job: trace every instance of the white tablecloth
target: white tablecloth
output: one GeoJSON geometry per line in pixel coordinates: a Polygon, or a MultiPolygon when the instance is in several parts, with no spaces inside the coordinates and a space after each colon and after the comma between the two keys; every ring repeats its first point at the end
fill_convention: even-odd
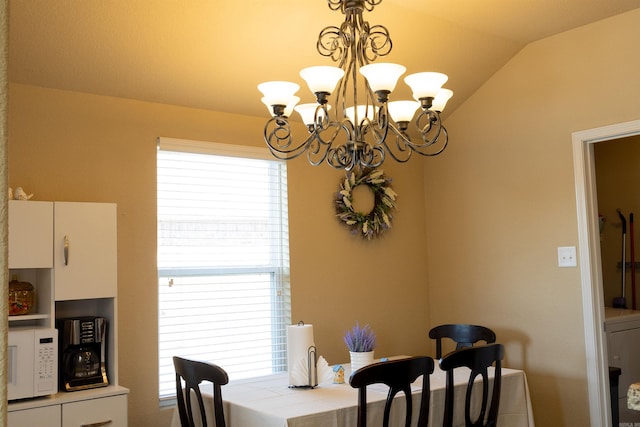
{"type": "MultiPolygon", "coordinates": [[[[288,388],[288,376],[286,372],[263,377],[233,381],[222,387],[226,423],[228,427],[350,427],[356,426],[357,412],[357,390],[352,388],[348,383],[342,384],[324,383],[313,389],[288,388]]],[[[502,368],[502,385],[498,425],[502,427],[533,427],[534,423],[526,377],[524,371],[502,368]]],[[[431,395],[429,421],[430,426],[442,425],[445,389],[445,374],[437,365],[431,377],[431,395]]],[[[367,411],[368,425],[381,425],[382,414],[388,388],[383,385],[372,385],[367,390],[368,407],[367,411]]],[[[461,367],[455,374],[456,394],[454,426],[464,426],[464,387],[468,379],[468,371],[461,367]]],[[[404,401],[395,403],[392,412],[392,425],[402,425],[399,420],[404,418],[404,401]]],[[[417,422],[421,378],[412,386],[414,407],[413,425],[417,422]]],[[[210,424],[213,422],[212,399],[207,399],[207,418],[210,424]]],[[[176,408],[173,417],[171,427],[180,427],[179,415],[176,408]]],[[[209,384],[201,386],[206,396],[211,396],[211,388],[209,384]]],[[[344,377],[348,379],[349,372],[348,364],[344,377]]],[[[404,399],[404,395],[400,393],[395,397],[404,399]]],[[[480,387],[475,387],[474,391],[480,391],[480,387]]]]}

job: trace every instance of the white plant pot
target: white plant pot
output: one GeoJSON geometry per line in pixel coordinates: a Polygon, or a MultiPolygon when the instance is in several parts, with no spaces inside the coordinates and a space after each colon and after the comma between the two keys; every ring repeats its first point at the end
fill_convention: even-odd
{"type": "Polygon", "coordinates": [[[364,352],[355,352],[349,351],[350,355],[351,371],[352,373],[361,368],[365,366],[373,363],[374,357],[374,351],[364,352]]]}

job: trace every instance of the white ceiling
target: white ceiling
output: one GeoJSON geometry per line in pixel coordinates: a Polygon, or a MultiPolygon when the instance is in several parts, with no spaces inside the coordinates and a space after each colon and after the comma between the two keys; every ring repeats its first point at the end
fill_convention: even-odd
{"type": "MultiPolygon", "coordinates": [[[[267,111],[260,101],[256,85],[265,80],[292,80],[301,84],[302,102],[312,102],[312,97],[298,74],[299,69],[313,65],[330,65],[330,61],[317,53],[315,46],[318,33],[327,25],[340,25],[344,15],[330,10],[324,0],[9,0],[9,76],[10,82],[266,117],[267,111]]],[[[390,29],[394,51],[384,60],[404,64],[408,72],[439,71],[450,75],[446,86],[455,92],[447,108],[448,113],[459,105],[524,46],[533,41],[639,7],[640,0],[383,0],[373,11],[364,13],[371,25],[380,24],[390,29]]],[[[396,98],[410,95],[399,83],[396,98]]]]}

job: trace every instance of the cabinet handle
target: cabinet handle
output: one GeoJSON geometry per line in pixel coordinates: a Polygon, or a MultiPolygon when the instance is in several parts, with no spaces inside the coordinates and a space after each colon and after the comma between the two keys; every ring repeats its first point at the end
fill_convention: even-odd
{"type": "Polygon", "coordinates": [[[64,264],[67,265],[68,265],[69,255],[69,240],[68,236],[65,236],[64,239],[64,264]]]}
{"type": "Polygon", "coordinates": [[[108,421],[95,422],[97,423],[82,424],[80,427],[98,427],[105,426],[112,423],[112,420],[106,420],[108,421]]]}

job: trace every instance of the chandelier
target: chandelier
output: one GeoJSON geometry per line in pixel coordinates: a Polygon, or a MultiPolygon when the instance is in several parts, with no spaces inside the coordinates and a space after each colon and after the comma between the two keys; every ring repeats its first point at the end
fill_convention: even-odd
{"type": "Polygon", "coordinates": [[[264,127],[264,139],[273,155],[280,159],[289,160],[306,153],[309,163],[315,166],[325,161],[335,169],[376,168],[383,163],[387,155],[402,163],[407,162],[414,151],[425,156],[436,156],[446,149],[448,134],[439,116],[453,92],[442,87],[448,78],[444,73],[422,72],[405,76],[404,81],[412,89],[414,100],[389,101],[389,97],[401,75],[407,70],[404,66],[391,63],[372,63],[391,52],[392,43],[388,29],[381,25],[370,26],[363,18],[363,11],[371,11],[383,0],[327,0],[330,9],[344,13],[345,19],[340,27],[328,26],[320,32],[317,43],[318,53],[334,61],[338,66],[316,66],[303,69],[299,72],[316,98],[315,103],[297,105],[300,99],[296,94],[300,86],[294,82],[274,81],[259,84],[258,88],[264,95],[262,100],[272,116],[264,127]],[[290,117],[294,110],[300,115],[309,132],[302,140],[295,142],[290,123],[290,117]],[[414,125],[420,138],[417,142],[412,141],[407,132],[415,116],[414,125]]]}

